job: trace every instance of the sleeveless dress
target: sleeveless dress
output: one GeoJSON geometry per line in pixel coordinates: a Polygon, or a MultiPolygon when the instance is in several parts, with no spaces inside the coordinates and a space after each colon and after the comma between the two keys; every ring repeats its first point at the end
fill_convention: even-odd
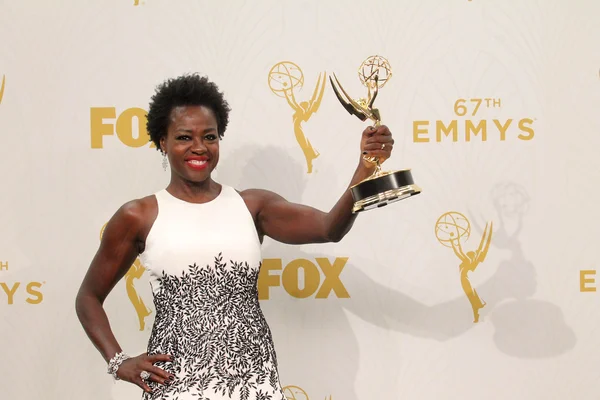
{"type": "Polygon", "coordinates": [[[260,308],[257,287],[258,274],[261,264],[261,246],[252,217],[243,199],[233,188],[223,185],[220,194],[212,201],[202,204],[189,203],[173,196],[165,190],[155,193],[158,205],[158,215],[147,237],[145,250],[139,257],[148,272],[156,313],[155,319],[148,345],[148,354],[170,354],[174,359],[170,362],[159,362],[154,364],[176,376],[173,382],[167,386],[149,382],[153,393],[143,393],[143,400],[171,399],[186,400],[286,400],[280,384],[277,361],[271,332],[260,308]]]}

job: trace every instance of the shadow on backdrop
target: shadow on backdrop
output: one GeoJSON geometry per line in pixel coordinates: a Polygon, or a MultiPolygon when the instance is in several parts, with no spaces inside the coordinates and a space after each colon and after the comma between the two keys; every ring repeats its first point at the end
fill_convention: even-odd
{"type": "MultiPolygon", "coordinates": [[[[359,346],[346,312],[350,312],[363,320],[382,328],[417,337],[443,342],[457,337],[477,326],[470,317],[470,303],[464,295],[436,305],[428,305],[372,280],[363,270],[377,270],[379,265],[371,260],[352,257],[346,264],[341,274],[346,287],[353,286],[350,299],[337,299],[333,294],[328,300],[298,299],[289,296],[283,301],[262,301],[261,305],[271,320],[291,331],[290,338],[280,338],[276,344],[279,353],[286,353],[280,360],[280,365],[301,365],[300,370],[307,370],[311,380],[324,380],[318,386],[327,388],[327,382],[354,382],[360,366],[359,346]],[[318,331],[320,340],[315,344],[298,346],[300,334],[293,334],[308,329],[318,331]]],[[[499,223],[494,222],[494,239],[491,246],[511,250],[511,257],[501,262],[495,274],[476,288],[487,304],[479,324],[490,318],[496,330],[494,342],[499,351],[511,356],[523,358],[536,358],[557,356],[574,347],[575,337],[572,330],[566,325],[561,310],[551,303],[528,298],[534,294],[537,285],[534,266],[524,256],[517,236],[523,219],[523,213],[508,213],[502,206],[502,191],[497,191],[498,201],[494,203],[501,218],[499,223]],[[518,229],[509,234],[504,220],[509,217],[517,217],[518,229]]],[[[218,180],[241,190],[252,187],[273,190],[291,201],[300,202],[307,181],[302,166],[289,157],[284,149],[273,146],[261,147],[254,146],[232,153],[219,168],[218,180]],[[269,174],[275,167],[278,173],[269,174]]],[[[288,260],[304,258],[310,260],[320,257],[327,258],[332,261],[333,255],[315,252],[307,253],[298,246],[290,246],[270,241],[263,249],[263,258],[278,257],[288,260]]],[[[352,385],[337,385],[332,397],[353,400],[357,398],[352,385]]],[[[311,397],[320,398],[330,393],[309,393],[311,397]]],[[[481,232],[480,224],[475,221],[473,227],[481,232]]]]}
{"type": "MultiPolygon", "coordinates": [[[[537,286],[536,269],[531,261],[527,260],[523,251],[523,246],[519,237],[529,206],[529,196],[523,187],[513,182],[502,182],[495,186],[491,194],[493,204],[499,219],[495,229],[492,246],[510,252],[509,258],[502,261],[498,267],[495,275],[491,277],[486,288],[487,296],[493,300],[493,313],[489,316],[495,328],[494,341],[498,349],[508,355],[521,358],[539,358],[557,356],[573,348],[577,340],[572,329],[566,324],[562,310],[556,304],[531,298],[535,294],[537,286]]],[[[472,218],[474,229],[481,232],[481,227],[476,218],[472,218]]]]}

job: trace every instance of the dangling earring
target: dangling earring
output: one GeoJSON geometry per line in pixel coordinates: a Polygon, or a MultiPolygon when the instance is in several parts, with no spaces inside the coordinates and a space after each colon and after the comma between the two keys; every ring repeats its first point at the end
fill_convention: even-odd
{"type": "Polygon", "coordinates": [[[167,153],[163,152],[163,160],[162,165],[164,170],[166,171],[168,165],[167,156],[166,158],[166,154],[167,153]]]}

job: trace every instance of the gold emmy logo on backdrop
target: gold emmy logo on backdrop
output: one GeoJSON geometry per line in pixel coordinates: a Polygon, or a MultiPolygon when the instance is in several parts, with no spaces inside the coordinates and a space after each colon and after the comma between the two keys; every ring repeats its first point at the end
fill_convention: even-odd
{"type": "Polygon", "coordinates": [[[595,280],[596,270],[591,269],[589,270],[580,270],[579,274],[580,284],[580,292],[596,292],[597,289],[594,285],[596,281],[595,280]]]}
{"type": "Polygon", "coordinates": [[[464,252],[463,247],[463,242],[469,239],[471,232],[471,225],[468,219],[462,214],[458,212],[448,212],[440,216],[435,225],[435,233],[436,237],[441,244],[452,249],[460,261],[459,267],[461,286],[471,305],[475,323],[479,322],[479,310],[487,304],[479,297],[477,292],[471,285],[468,275],[469,272],[474,272],[478,265],[484,261],[488,252],[492,237],[492,222],[487,223],[477,250],[464,252]]]}
{"type": "Polygon", "coordinates": [[[439,120],[413,120],[413,143],[438,143],[450,141],[459,142],[464,133],[464,142],[475,142],[477,135],[482,142],[490,141],[487,134],[498,137],[500,141],[506,141],[509,128],[516,125],[519,131],[517,138],[524,141],[532,140],[536,134],[533,125],[536,120],[535,118],[522,118],[515,122],[514,118],[501,119],[496,113],[503,108],[503,100],[498,97],[480,97],[476,98],[461,98],[454,100],[453,111],[456,116],[464,119],[455,118],[449,121],[439,120]],[[488,119],[490,109],[494,112],[494,118],[488,119]],[[435,138],[431,137],[435,131],[435,138]]]}
{"type": "Polygon", "coordinates": [[[319,75],[313,94],[309,101],[302,101],[298,103],[296,91],[301,89],[304,84],[304,75],[299,66],[292,62],[288,61],[283,61],[274,65],[269,72],[268,77],[268,84],[271,90],[274,94],[287,100],[288,105],[292,108],[293,112],[292,118],[295,136],[298,143],[302,150],[306,160],[307,168],[307,173],[312,173],[313,165],[313,161],[321,154],[315,150],[305,134],[302,125],[303,122],[308,122],[310,118],[319,108],[324,92],[326,82],[325,77],[325,72],[319,75]]]}
{"type": "Polygon", "coordinates": [[[3,95],[4,95],[5,83],[5,75],[3,75],[2,82],[0,86],[0,104],[2,103],[3,95]]]}
{"type": "MultiPolygon", "coordinates": [[[[365,160],[376,165],[376,169],[371,176],[350,188],[354,201],[353,213],[374,209],[412,196],[421,193],[421,189],[415,184],[410,169],[383,172],[380,164],[384,161],[377,157],[362,156],[365,160]]],[[[362,121],[369,119],[378,127],[381,123],[381,117],[379,109],[372,107],[379,92],[391,78],[392,74],[390,63],[384,57],[376,55],[367,58],[359,67],[358,74],[361,83],[367,87],[367,98],[353,99],[342,86],[334,72],[330,80],[333,89],[336,96],[345,109],[352,115],[356,116],[362,121]]]]}
{"type": "MultiPolygon", "coordinates": [[[[0,287],[6,296],[7,305],[11,305],[15,304],[15,297],[19,302],[22,297],[22,292],[25,290],[28,296],[25,300],[28,304],[36,305],[42,303],[44,298],[41,288],[47,282],[37,282],[33,281],[28,283],[23,290],[24,282],[14,282],[10,283],[5,281],[0,281],[0,287]]],[[[0,260],[0,272],[9,270],[9,262],[7,261],[0,260]]],[[[3,296],[0,296],[0,303],[3,302],[3,296]]]]}
{"type": "MultiPolygon", "coordinates": [[[[307,393],[301,388],[297,386],[286,386],[282,388],[285,396],[286,396],[286,400],[310,400],[307,393]]],[[[329,397],[325,397],[325,400],[333,400],[332,396],[330,395],[329,397]]]]}
{"type": "MultiPolygon", "coordinates": [[[[146,269],[141,264],[141,262],[137,257],[133,264],[124,276],[127,294],[132,305],[137,313],[139,325],[139,330],[142,331],[145,329],[145,318],[153,312],[145,304],[141,296],[138,294],[134,284],[134,279],[140,279],[146,269]]],[[[102,228],[100,234],[100,239],[102,239],[102,235],[106,226],[106,223],[102,228]]]]}

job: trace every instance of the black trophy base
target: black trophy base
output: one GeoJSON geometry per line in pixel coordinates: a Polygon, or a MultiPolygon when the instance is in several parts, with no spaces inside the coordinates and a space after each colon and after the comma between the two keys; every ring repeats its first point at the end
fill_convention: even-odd
{"type": "Polygon", "coordinates": [[[396,171],[382,172],[375,174],[350,188],[354,201],[355,201],[352,213],[356,213],[382,207],[392,203],[421,193],[421,189],[414,183],[410,169],[396,171]]]}

